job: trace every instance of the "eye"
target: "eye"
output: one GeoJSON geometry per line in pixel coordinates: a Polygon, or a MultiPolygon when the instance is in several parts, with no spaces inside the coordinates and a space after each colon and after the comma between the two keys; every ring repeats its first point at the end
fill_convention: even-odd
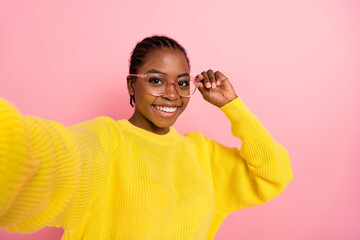
{"type": "Polygon", "coordinates": [[[181,87],[185,87],[189,86],[189,81],[187,80],[182,80],[178,82],[178,86],[181,87]]]}
{"type": "Polygon", "coordinates": [[[156,77],[149,77],[148,79],[148,83],[155,84],[153,85],[158,85],[163,84],[163,82],[160,78],[156,77]]]}

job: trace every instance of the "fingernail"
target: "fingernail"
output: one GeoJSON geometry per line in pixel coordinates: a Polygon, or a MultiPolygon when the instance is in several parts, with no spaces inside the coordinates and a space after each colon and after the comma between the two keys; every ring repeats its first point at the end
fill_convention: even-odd
{"type": "Polygon", "coordinates": [[[212,85],[208,82],[205,84],[207,88],[210,88],[211,86],[212,85]]]}
{"type": "Polygon", "coordinates": [[[214,81],[212,84],[212,88],[216,88],[216,85],[214,81]]]}
{"type": "Polygon", "coordinates": [[[220,81],[218,79],[217,81],[217,85],[220,85],[220,81]]]}

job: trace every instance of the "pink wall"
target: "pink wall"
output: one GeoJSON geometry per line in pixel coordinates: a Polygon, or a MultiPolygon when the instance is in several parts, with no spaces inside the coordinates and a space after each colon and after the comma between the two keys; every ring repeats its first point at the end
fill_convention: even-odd
{"type": "MultiPolygon", "coordinates": [[[[66,125],[72,124],[102,115],[107,115],[116,119],[127,118],[131,115],[132,109],[129,104],[125,81],[130,53],[136,42],[151,34],[166,34],[176,39],[187,48],[191,62],[193,75],[209,68],[223,71],[232,82],[238,94],[278,141],[286,147],[290,153],[295,178],[283,194],[267,204],[235,212],[225,220],[215,239],[219,240],[328,239],[360,239],[360,152],[356,145],[360,143],[360,80],[360,5],[358,1],[343,0],[325,1],[302,0],[248,1],[228,0],[216,1],[202,0],[194,1],[186,0],[177,2],[157,0],[149,1],[62,1],[13,1],[0,1],[0,96],[6,98],[25,114],[56,120],[66,125]]],[[[203,101],[198,92],[175,126],[180,133],[196,130],[227,145],[239,145],[239,141],[229,135],[229,123],[219,110],[203,101]]],[[[0,229],[0,239],[61,239],[62,229],[44,229],[31,235],[10,234],[0,229]]]]}

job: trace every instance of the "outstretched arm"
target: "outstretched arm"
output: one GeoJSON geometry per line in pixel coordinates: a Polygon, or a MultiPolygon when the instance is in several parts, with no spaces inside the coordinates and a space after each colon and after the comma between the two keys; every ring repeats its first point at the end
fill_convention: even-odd
{"type": "Polygon", "coordinates": [[[103,184],[99,178],[100,174],[106,174],[106,169],[111,158],[111,153],[116,146],[117,137],[111,119],[105,118],[99,118],[67,128],[57,122],[21,115],[11,104],[0,98],[0,227],[12,232],[30,233],[46,226],[52,226],[70,228],[75,226],[99,194],[97,185],[103,184]]]}

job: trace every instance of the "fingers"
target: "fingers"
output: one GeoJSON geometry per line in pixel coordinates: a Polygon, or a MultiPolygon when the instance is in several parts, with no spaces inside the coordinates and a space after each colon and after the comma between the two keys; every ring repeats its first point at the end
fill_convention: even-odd
{"type": "Polygon", "coordinates": [[[200,80],[202,77],[202,75],[198,75],[197,77],[200,81],[194,82],[194,83],[198,89],[202,94],[204,94],[205,88],[203,83],[201,82],[203,80],[200,80]]]}
{"type": "Polygon", "coordinates": [[[203,80],[204,84],[206,88],[215,88],[216,86],[216,82],[215,75],[213,71],[214,70],[209,69],[208,71],[204,71],[200,74],[204,77],[203,80]]]}
{"type": "Polygon", "coordinates": [[[207,72],[203,71],[200,76],[202,78],[200,79],[199,77],[199,79],[203,84],[205,88],[210,88],[211,86],[211,84],[208,77],[207,72]]]}
{"type": "Polygon", "coordinates": [[[205,88],[209,89],[210,88],[215,88],[221,84],[221,83],[227,79],[222,73],[218,71],[214,72],[213,70],[209,69],[208,71],[204,71],[199,75],[197,77],[203,84],[205,88]]]}
{"type": "Polygon", "coordinates": [[[228,80],[228,79],[224,74],[219,71],[216,71],[215,74],[215,76],[217,80],[217,85],[219,85],[224,81],[228,80]]]}
{"type": "Polygon", "coordinates": [[[213,88],[216,88],[217,84],[216,85],[216,80],[214,72],[212,70],[208,70],[207,73],[209,80],[211,84],[212,89],[213,88]]]}

